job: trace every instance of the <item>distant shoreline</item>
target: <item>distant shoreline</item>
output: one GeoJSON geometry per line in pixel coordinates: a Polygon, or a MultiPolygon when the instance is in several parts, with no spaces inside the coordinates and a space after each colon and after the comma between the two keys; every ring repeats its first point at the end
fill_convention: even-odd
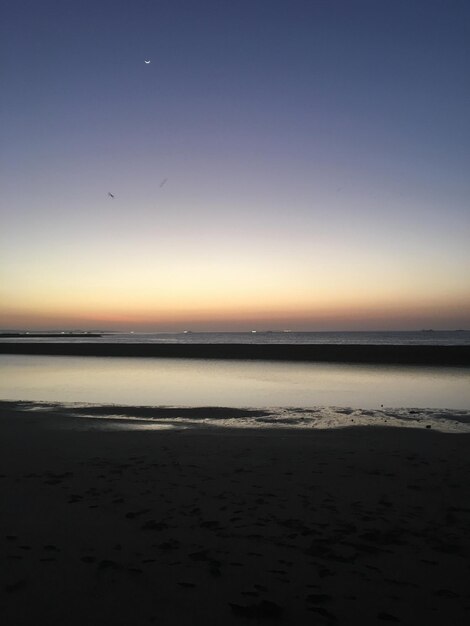
{"type": "Polygon", "coordinates": [[[51,332],[50,333],[44,332],[0,332],[0,339],[4,338],[8,339],[13,338],[63,338],[102,337],[104,333],[87,332],[51,332]]]}
{"type": "Polygon", "coordinates": [[[104,343],[85,343],[22,342],[20,343],[0,342],[0,354],[121,357],[206,359],[241,360],[260,360],[384,364],[470,367],[470,345],[379,345],[343,344],[187,344],[131,343],[122,344],[104,343]]]}

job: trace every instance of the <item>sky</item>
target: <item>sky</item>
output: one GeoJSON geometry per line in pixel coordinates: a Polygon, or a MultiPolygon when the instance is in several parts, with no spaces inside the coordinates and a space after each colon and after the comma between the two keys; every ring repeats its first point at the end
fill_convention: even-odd
{"type": "Polygon", "coordinates": [[[470,327],[470,5],[466,0],[40,0],[2,0],[0,16],[0,329],[98,329],[146,331],[283,329],[300,330],[454,329],[470,327]]]}

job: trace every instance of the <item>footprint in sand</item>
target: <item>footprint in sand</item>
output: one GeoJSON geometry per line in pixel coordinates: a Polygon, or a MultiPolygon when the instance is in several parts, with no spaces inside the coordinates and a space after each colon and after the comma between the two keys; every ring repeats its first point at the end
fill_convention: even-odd
{"type": "Polygon", "coordinates": [[[230,608],[235,615],[242,617],[254,619],[277,619],[285,612],[281,606],[271,601],[264,600],[258,603],[249,605],[241,605],[234,603],[229,603],[230,608]]]}
{"type": "Polygon", "coordinates": [[[116,562],[112,560],[104,559],[106,560],[101,560],[99,564],[98,563],[98,568],[101,570],[109,569],[116,570],[120,568],[120,565],[116,562]]]}
{"type": "Polygon", "coordinates": [[[137,517],[147,513],[151,511],[151,509],[141,509],[143,510],[135,511],[131,511],[127,513],[126,513],[125,517],[128,519],[134,519],[137,517]]]}
{"type": "Polygon", "coordinates": [[[26,587],[27,585],[27,581],[23,579],[20,580],[16,581],[16,582],[5,585],[5,590],[8,594],[9,593],[20,591],[26,587]]]}
{"type": "Polygon", "coordinates": [[[384,621],[393,622],[397,622],[401,621],[398,618],[391,614],[384,612],[380,612],[377,614],[377,618],[384,621]]]}
{"type": "Polygon", "coordinates": [[[81,561],[85,563],[90,564],[94,563],[96,560],[96,558],[92,556],[85,556],[81,558],[81,561]]]}

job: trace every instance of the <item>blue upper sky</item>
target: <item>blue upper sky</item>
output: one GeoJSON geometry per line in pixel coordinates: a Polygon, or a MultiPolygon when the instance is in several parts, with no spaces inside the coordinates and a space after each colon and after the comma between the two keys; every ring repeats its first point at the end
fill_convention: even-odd
{"type": "Polygon", "coordinates": [[[4,201],[1,216],[2,282],[1,326],[114,323],[152,329],[195,327],[251,328],[254,321],[307,328],[458,326],[470,324],[469,184],[470,144],[470,3],[465,1],[245,0],[192,1],[8,0],[1,5],[1,182],[4,201]]]}

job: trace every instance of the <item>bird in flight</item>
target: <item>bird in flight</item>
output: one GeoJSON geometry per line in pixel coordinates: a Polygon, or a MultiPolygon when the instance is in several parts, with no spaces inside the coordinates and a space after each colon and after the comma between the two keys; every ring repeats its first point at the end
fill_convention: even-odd
{"type": "Polygon", "coordinates": [[[110,192],[109,191],[107,195],[109,195],[107,196],[113,199],[115,199],[115,195],[110,192]]]}
{"type": "Polygon", "coordinates": [[[164,186],[168,179],[166,178],[164,178],[160,184],[159,187],[162,188],[164,186]]]}

